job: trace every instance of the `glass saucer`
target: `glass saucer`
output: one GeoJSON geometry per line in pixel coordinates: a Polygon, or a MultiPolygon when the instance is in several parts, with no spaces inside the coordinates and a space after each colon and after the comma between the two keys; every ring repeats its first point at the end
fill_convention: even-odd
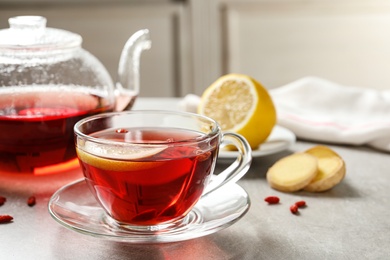
{"type": "Polygon", "coordinates": [[[248,195],[245,190],[235,183],[225,186],[213,192],[202,197],[180,225],[170,228],[154,231],[147,231],[128,229],[118,225],[112,218],[108,216],[96,201],[86,184],[84,180],[79,180],[63,187],[53,194],[48,205],[49,211],[53,218],[62,225],[72,230],[89,235],[119,241],[134,243],[160,243],[181,241],[196,238],[214,233],[231,225],[243,217],[250,207],[250,200],[248,195]]]}

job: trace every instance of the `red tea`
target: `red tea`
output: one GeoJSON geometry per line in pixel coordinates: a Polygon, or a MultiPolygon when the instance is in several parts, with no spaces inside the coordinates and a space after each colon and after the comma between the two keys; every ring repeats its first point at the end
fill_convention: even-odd
{"type": "Polygon", "coordinates": [[[112,110],[112,105],[107,105],[107,101],[98,96],[91,95],[84,92],[71,91],[62,89],[58,90],[40,88],[24,87],[25,91],[0,92],[0,172],[31,173],[35,173],[44,167],[54,165],[68,161],[76,157],[74,145],[73,126],[79,120],[87,116],[103,112],[112,110]]]}
{"type": "Polygon", "coordinates": [[[111,150],[98,145],[92,146],[88,152],[77,149],[81,165],[88,185],[103,207],[112,217],[120,222],[136,225],[154,225],[179,219],[185,216],[193,205],[197,202],[207,183],[214,168],[217,151],[217,140],[202,143],[197,141],[203,134],[187,130],[139,128],[135,129],[128,129],[106,130],[90,135],[102,139],[126,142],[153,143],[169,142],[169,144],[163,145],[150,149],[146,148],[140,152],[135,148],[130,148],[130,152],[126,155],[126,150],[120,147],[116,147],[111,150]],[[193,140],[192,145],[187,144],[183,145],[183,140],[193,140]],[[108,154],[110,158],[102,157],[101,154],[108,154]],[[115,159],[115,149],[119,159],[115,159]],[[95,150],[99,155],[93,154],[95,150]],[[126,156],[132,159],[125,159],[126,156]]]}

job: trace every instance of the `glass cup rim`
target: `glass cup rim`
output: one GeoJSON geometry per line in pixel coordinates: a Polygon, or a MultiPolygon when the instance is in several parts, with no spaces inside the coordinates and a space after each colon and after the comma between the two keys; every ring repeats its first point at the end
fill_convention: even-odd
{"type": "Polygon", "coordinates": [[[84,118],[78,121],[74,126],[74,132],[77,137],[96,143],[105,144],[134,145],[144,145],[149,147],[154,146],[160,146],[166,144],[184,144],[199,143],[214,137],[221,133],[221,129],[218,123],[213,119],[206,116],[194,113],[188,112],[175,111],[165,110],[129,110],[131,111],[108,112],[102,113],[84,118]],[[94,121],[94,120],[107,118],[117,116],[121,116],[130,115],[132,114],[137,114],[139,115],[144,114],[169,115],[189,117],[193,117],[198,118],[202,120],[209,121],[214,127],[207,133],[199,138],[194,138],[177,141],[173,142],[165,141],[151,143],[139,142],[132,141],[127,143],[125,142],[108,140],[94,137],[84,133],[79,130],[79,127],[88,122],[94,121]]]}

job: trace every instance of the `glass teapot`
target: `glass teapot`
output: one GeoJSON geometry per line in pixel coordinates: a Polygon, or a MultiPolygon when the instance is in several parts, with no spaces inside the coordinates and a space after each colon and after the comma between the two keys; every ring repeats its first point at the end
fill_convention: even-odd
{"type": "Polygon", "coordinates": [[[46,18],[38,16],[17,16],[9,19],[10,28],[0,30],[0,173],[24,173],[37,174],[58,172],[76,158],[73,134],[73,126],[79,119],[98,113],[130,109],[139,92],[139,64],[142,51],[150,48],[151,44],[148,30],[140,30],[130,37],[125,45],[120,58],[118,72],[118,82],[114,84],[108,72],[98,59],[81,47],[82,39],[80,35],[63,30],[46,27],[46,18]]]}

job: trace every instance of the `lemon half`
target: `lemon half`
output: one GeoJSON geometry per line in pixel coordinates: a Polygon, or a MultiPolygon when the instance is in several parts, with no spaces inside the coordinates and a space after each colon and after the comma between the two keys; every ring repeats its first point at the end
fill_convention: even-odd
{"type": "Polygon", "coordinates": [[[267,90],[261,84],[251,77],[243,74],[228,74],[218,79],[205,90],[201,98],[198,108],[198,113],[212,118],[218,122],[223,131],[233,131],[245,137],[254,150],[267,139],[276,123],[276,112],[274,104],[267,90]]]}

